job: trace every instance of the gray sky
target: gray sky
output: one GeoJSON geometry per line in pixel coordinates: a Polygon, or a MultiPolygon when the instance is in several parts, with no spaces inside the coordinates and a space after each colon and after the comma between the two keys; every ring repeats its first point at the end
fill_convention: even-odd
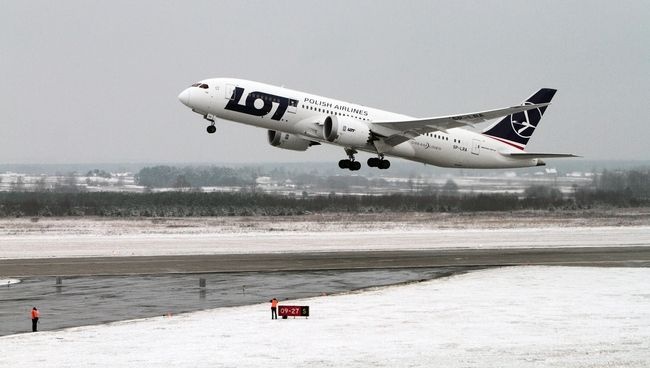
{"type": "Polygon", "coordinates": [[[215,135],[207,135],[204,121],[176,100],[179,92],[194,81],[210,77],[235,77],[256,80],[420,117],[442,115],[502,107],[520,102],[542,86],[560,89],[527,149],[532,151],[573,152],[591,159],[649,159],[650,122],[647,111],[650,95],[650,1],[398,1],[394,2],[360,1],[287,2],[209,1],[111,1],[4,1],[0,17],[0,163],[209,162],[332,161],[343,158],[342,148],[312,147],[306,152],[285,151],[267,145],[265,130],[221,120],[215,135]]]}

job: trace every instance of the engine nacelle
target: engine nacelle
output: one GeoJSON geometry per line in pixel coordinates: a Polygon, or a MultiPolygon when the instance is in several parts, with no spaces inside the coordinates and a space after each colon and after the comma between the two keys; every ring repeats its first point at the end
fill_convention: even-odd
{"type": "Polygon", "coordinates": [[[304,139],[292,134],[280,132],[272,130],[268,130],[268,140],[270,145],[280,148],[289,150],[300,151],[304,151],[312,145],[313,145],[313,142],[304,139]]]}
{"type": "Polygon", "coordinates": [[[352,120],[344,120],[337,116],[327,116],[324,121],[323,134],[324,137],[327,141],[351,147],[358,147],[367,145],[370,141],[371,135],[368,125],[360,121],[352,120]]]}

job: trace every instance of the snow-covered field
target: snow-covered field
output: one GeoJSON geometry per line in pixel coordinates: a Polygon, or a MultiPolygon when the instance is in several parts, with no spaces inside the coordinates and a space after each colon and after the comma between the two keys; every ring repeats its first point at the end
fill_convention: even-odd
{"type": "Polygon", "coordinates": [[[295,216],[277,216],[158,218],[67,217],[13,218],[0,218],[0,236],[43,235],[94,235],[99,236],[157,234],[254,233],[279,232],[307,232],[409,230],[470,229],[511,229],[535,227],[590,227],[613,226],[650,226],[650,207],[637,209],[610,209],[582,211],[526,211],[504,212],[450,213],[365,213],[361,214],[339,213],[330,213],[295,216]]]}
{"type": "MultiPolygon", "coordinates": [[[[267,365],[297,367],[558,367],[648,367],[650,362],[650,292],[647,288],[650,268],[513,267],[480,271],[421,283],[381,288],[355,293],[291,301],[285,303],[310,305],[312,316],[308,319],[270,320],[267,304],[218,309],[168,317],[161,317],[55,331],[0,337],[0,367],[258,367],[267,365]]],[[[47,311],[42,309],[42,319],[47,319],[47,311]]]]}
{"type": "Polygon", "coordinates": [[[60,257],[173,255],[336,251],[392,250],[451,248],[482,248],[582,246],[627,246],[650,245],[650,215],[636,212],[601,216],[546,216],[534,213],[492,214],[474,215],[418,214],[400,215],[399,219],[390,214],[288,217],[157,219],[69,219],[45,218],[36,220],[24,219],[0,219],[0,258],[37,258],[60,257]]]}
{"type": "Polygon", "coordinates": [[[22,281],[18,279],[9,278],[11,279],[0,279],[0,287],[4,285],[5,286],[19,283],[22,281]]]}
{"type": "Polygon", "coordinates": [[[37,236],[3,237],[0,249],[0,258],[30,258],[108,256],[142,256],[208,254],[227,254],[293,252],[353,251],[376,250],[410,250],[456,248],[530,248],[598,246],[650,246],[650,226],[618,228],[612,227],[504,229],[394,231],[376,231],[332,232],[317,234],[305,232],[287,233],[197,234],[186,234],[182,235],[162,234],[114,236],[75,235],[71,236],[37,236]]]}

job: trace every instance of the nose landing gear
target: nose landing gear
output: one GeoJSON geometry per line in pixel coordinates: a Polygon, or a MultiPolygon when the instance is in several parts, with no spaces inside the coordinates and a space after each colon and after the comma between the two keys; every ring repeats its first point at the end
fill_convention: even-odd
{"type": "Polygon", "coordinates": [[[211,123],[206,129],[209,134],[212,134],[216,132],[215,120],[213,115],[209,114],[203,115],[203,117],[206,120],[210,121],[211,123]]]}

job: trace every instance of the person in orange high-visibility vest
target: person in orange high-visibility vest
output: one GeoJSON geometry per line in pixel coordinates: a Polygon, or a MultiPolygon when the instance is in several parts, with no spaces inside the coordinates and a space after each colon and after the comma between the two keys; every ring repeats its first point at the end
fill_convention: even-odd
{"type": "Polygon", "coordinates": [[[37,308],[35,307],[32,308],[31,312],[32,328],[32,332],[36,332],[37,330],[37,325],[40,315],[40,314],[37,308]]]}
{"type": "Polygon", "coordinates": [[[272,298],[274,299],[270,300],[271,304],[271,309],[272,319],[277,319],[277,306],[279,302],[278,301],[276,298],[272,298]]]}

